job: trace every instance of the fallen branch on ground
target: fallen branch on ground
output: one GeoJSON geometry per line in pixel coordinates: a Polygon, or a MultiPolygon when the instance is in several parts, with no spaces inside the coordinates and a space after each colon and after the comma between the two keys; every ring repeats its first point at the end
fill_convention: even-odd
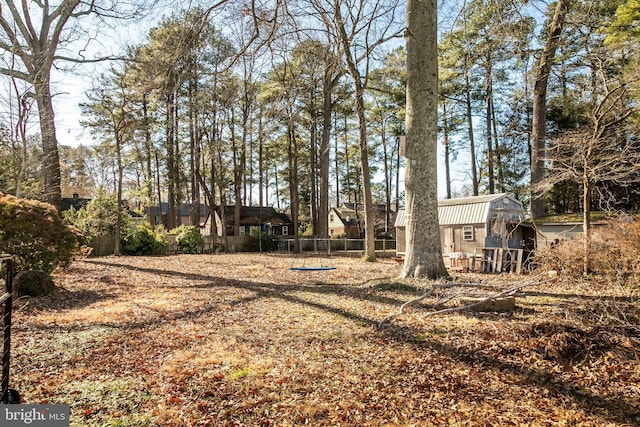
{"type": "MultiPolygon", "coordinates": [[[[539,282],[528,283],[520,284],[483,299],[467,305],[459,307],[453,307],[426,313],[425,317],[469,310],[479,305],[484,304],[492,300],[516,295],[524,288],[534,286],[541,285],[555,281],[558,278],[556,277],[539,282]]],[[[435,290],[458,287],[471,287],[489,289],[493,288],[483,284],[461,283],[450,283],[446,284],[435,284],[425,293],[421,296],[412,300],[406,302],[401,305],[398,313],[389,315],[384,318],[378,323],[377,327],[380,328],[386,323],[395,317],[404,314],[405,308],[423,300],[432,295],[435,290]]]]}

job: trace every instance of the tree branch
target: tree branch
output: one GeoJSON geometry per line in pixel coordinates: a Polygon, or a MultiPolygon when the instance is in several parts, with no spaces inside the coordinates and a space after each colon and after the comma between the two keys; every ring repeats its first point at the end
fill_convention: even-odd
{"type": "MultiPolygon", "coordinates": [[[[489,297],[461,307],[453,307],[426,313],[424,317],[456,312],[465,311],[477,306],[496,299],[514,295],[524,288],[534,286],[543,285],[557,280],[559,278],[555,277],[540,282],[526,283],[517,285],[497,293],[489,297]]],[[[380,328],[392,319],[403,314],[405,308],[429,297],[436,289],[460,287],[474,287],[487,288],[487,285],[478,284],[460,283],[452,283],[450,284],[434,284],[431,289],[421,296],[412,300],[408,301],[401,305],[398,313],[387,316],[378,323],[377,327],[380,328]]]]}
{"type": "Polygon", "coordinates": [[[0,68],[0,74],[19,79],[28,83],[31,83],[30,76],[28,73],[22,72],[17,70],[5,68],[0,68]]]}

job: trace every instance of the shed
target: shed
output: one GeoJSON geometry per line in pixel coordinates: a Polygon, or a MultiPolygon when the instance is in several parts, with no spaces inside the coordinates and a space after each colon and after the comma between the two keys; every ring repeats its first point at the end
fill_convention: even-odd
{"type": "MultiPolygon", "coordinates": [[[[449,258],[452,253],[473,254],[476,248],[533,248],[535,234],[532,228],[524,223],[525,219],[523,204],[512,196],[505,193],[443,200],[438,201],[438,212],[440,231],[441,245],[444,257],[449,258]]],[[[403,209],[399,211],[395,224],[397,240],[397,256],[404,256],[406,245],[406,215],[403,209]]]]}

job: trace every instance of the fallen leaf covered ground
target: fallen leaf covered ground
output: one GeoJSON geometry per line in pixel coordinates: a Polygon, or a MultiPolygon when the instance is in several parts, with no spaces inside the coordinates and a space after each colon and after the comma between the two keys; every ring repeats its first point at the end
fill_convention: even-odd
{"type": "MultiPolygon", "coordinates": [[[[465,312],[427,317],[439,300],[455,306],[460,290],[450,289],[420,302],[378,328],[380,320],[399,311],[400,304],[417,297],[432,285],[426,281],[398,281],[399,265],[389,260],[367,263],[355,258],[295,258],[283,255],[221,254],[160,257],[109,257],[78,260],[55,278],[60,289],[50,296],[17,300],[14,316],[11,385],[20,391],[26,403],[70,404],[72,426],[424,426],[433,425],[486,426],[640,426],[640,312],[637,287],[594,282],[559,282],[524,288],[514,311],[506,313],[465,312]],[[335,265],[333,271],[297,272],[288,269],[291,265],[335,265]]],[[[456,280],[505,289],[532,277],[460,274],[456,280]]]]}

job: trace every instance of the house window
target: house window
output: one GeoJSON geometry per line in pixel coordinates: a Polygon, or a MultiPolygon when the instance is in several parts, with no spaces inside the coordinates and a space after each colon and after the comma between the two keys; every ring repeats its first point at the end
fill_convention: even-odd
{"type": "Polygon", "coordinates": [[[288,226],[284,225],[282,227],[282,235],[286,235],[290,234],[288,232],[288,226]]]}
{"type": "Polygon", "coordinates": [[[334,222],[335,218],[334,220],[334,216],[332,213],[329,218],[330,220],[330,222],[334,222]]]}
{"type": "Polygon", "coordinates": [[[462,230],[463,240],[466,241],[473,241],[474,239],[474,230],[473,226],[463,226],[462,230]]]}

